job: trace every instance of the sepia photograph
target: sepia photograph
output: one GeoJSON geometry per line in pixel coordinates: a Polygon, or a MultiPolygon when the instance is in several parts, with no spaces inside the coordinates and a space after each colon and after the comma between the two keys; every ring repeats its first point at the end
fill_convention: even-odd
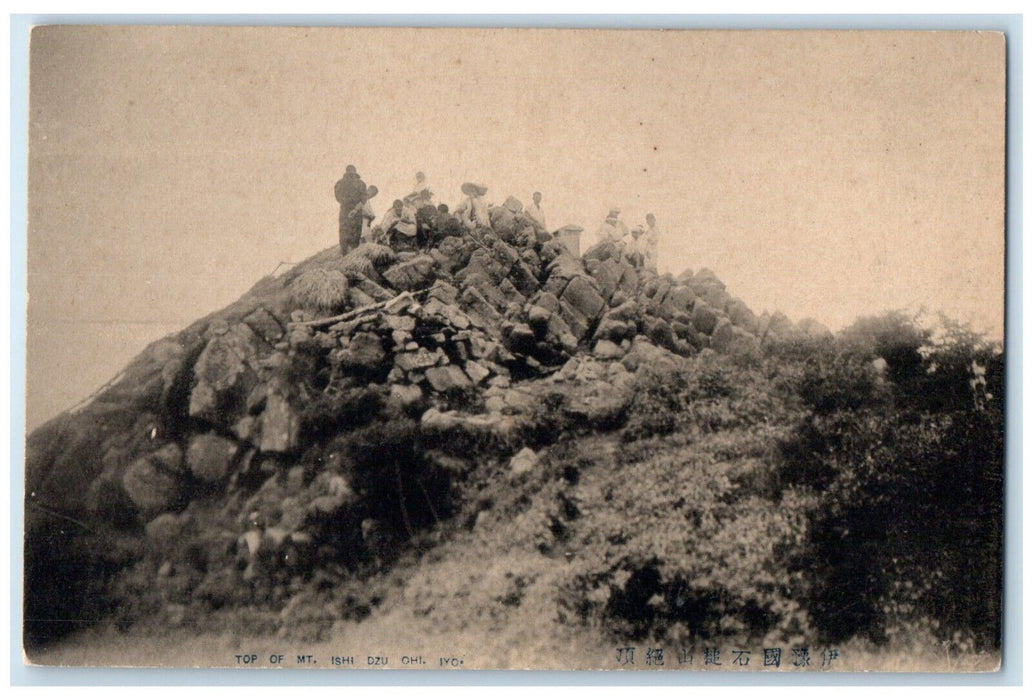
{"type": "Polygon", "coordinates": [[[22,649],[31,666],[384,670],[590,670],[699,673],[999,672],[1002,660],[1005,472],[1005,212],[1007,36],[993,31],[704,30],[41,24],[30,30],[25,409],[24,516],[22,649]]]}

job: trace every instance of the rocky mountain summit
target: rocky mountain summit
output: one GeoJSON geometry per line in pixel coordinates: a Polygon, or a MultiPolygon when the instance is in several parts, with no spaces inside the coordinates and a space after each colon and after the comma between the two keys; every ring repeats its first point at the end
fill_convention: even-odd
{"type": "MultiPolygon", "coordinates": [[[[343,255],[337,246],[258,283],[237,302],[148,347],[92,399],[32,432],[26,449],[25,640],[30,653],[74,630],[103,622],[127,630],[222,630],[295,639],[325,639],[349,621],[359,624],[387,605],[438,629],[592,629],[608,639],[804,639],[811,633],[838,639],[888,628],[885,600],[905,589],[872,587],[865,618],[838,597],[839,551],[873,552],[867,540],[828,550],[824,532],[867,532],[855,524],[830,526],[835,518],[867,517],[867,506],[843,510],[842,503],[890,483],[868,469],[881,459],[908,464],[913,452],[884,456],[888,436],[909,434],[919,446],[988,435],[978,446],[949,452],[940,475],[901,483],[892,503],[928,502],[908,489],[969,471],[996,484],[978,453],[999,436],[986,402],[972,406],[966,365],[960,363],[950,403],[914,407],[937,393],[918,386],[951,365],[943,357],[923,356],[872,340],[863,352],[810,320],[793,325],[782,313],[756,315],[708,269],[665,276],[628,263],[613,243],[598,244],[577,258],[555,237],[522,243],[503,228],[445,237],[422,251],[399,252],[368,242],[343,255]]],[[[990,517],[982,496],[969,504],[973,529],[990,517]]],[[[888,548],[884,556],[897,563],[928,550],[888,548]]],[[[983,606],[979,623],[992,640],[996,608],[983,606]]],[[[928,455],[914,447],[914,469],[927,469],[928,455]]],[[[951,503],[952,517],[966,508],[968,490],[951,503]]],[[[917,558],[915,580],[925,577],[930,562],[917,558]]]]}
{"type": "Polygon", "coordinates": [[[439,520],[458,508],[446,492],[466,468],[457,462],[455,444],[490,444],[493,456],[518,472],[535,462],[535,451],[558,426],[540,425],[543,403],[560,404],[567,419],[587,430],[617,426],[634,395],[634,375],[641,367],[707,351],[753,357],[770,338],[814,331],[792,326],[782,314],[757,316],[709,270],[662,276],[623,262],[612,244],[598,245],[576,259],[557,240],[519,248],[490,233],[447,237],[429,251],[399,256],[387,247],[366,243],[346,256],[331,248],[279,276],[263,279],[235,304],[151,345],[86,405],[55,419],[28,437],[26,467],[28,580],[26,610],[29,627],[46,637],[52,608],[88,606],[107,576],[138,559],[134,540],[170,553],[157,572],[175,586],[233,599],[238,587],[253,590],[265,579],[270,604],[285,600],[274,582],[329,561],[347,568],[364,560],[384,558],[394,544],[439,520]],[[336,442],[375,427],[387,417],[404,416],[411,435],[367,436],[364,450],[336,442]],[[173,551],[192,527],[202,544],[200,569],[188,573],[173,551]],[[72,596],[40,582],[71,578],[72,596]],[[98,556],[113,537],[123,558],[98,556]]]}

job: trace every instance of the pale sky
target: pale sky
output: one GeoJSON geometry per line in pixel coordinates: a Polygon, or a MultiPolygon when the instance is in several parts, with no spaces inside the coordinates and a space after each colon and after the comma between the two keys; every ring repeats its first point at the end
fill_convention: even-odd
{"type": "Polygon", "coordinates": [[[87,396],[152,341],[232,302],[281,262],[297,262],[337,242],[337,209],[331,188],[350,162],[379,190],[378,214],[411,189],[414,172],[422,169],[439,199],[454,206],[463,180],[483,181],[495,203],[512,194],[526,203],[540,189],[550,229],[570,223],[585,226],[584,250],[612,205],[631,226],[653,211],[665,235],[660,244],[661,272],[710,267],[756,312],[781,310],[795,320],[812,316],[836,331],[860,315],[924,304],[1001,338],[1004,312],[1005,42],[999,34],[942,32],[799,32],[474,30],[80,27],[36,28],[31,51],[27,373],[27,422],[30,429],[87,396]]]}

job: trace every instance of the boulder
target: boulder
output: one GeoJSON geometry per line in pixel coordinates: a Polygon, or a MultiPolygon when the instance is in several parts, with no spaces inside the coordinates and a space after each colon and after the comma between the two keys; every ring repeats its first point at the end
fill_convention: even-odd
{"type": "Polygon", "coordinates": [[[395,331],[412,332],[416,324],[416,320],[413,316],[407,315],[402,315],[388,314],[383,317],[382,321],[385,326],[395,331]]]}
{"type": "Polygon", "coordinates": [[[587,249],[582,257],[586,259],[595,259],[601,261],[619,258],[619,252],[617,244],[611,241],[604,241],[594,245],[587,249]]]}
{"type": "Polygon", "coordinates": [[[540,285],[533,269],[523,260],[519,260],[514,263],[509,272],[509,279],[517,290],[524,296],[529,297],[535,294],[538,290],[540,285]]]}
{"type": "Polygon", "coordinates": [[[557,296],[561,295],[569,281],[576,277],[585,275],[585,269],[581,260],[572,256],[564,251],[553,259],[546,268],[547,278],[542,289],[557,296]]]}
{"type": "Polygon", "coordinates": [[[765,338],[784,339],[788,337],[793,331],[793,325],[789,318],[781,312],[777,311],[771,315],[764,332],[765,338]]]}
{"type": "Polygon", "coordinates": [[[127,469],[122,480],[123,488],[144,519],[149,520],[159,513],[172,509],[180,502],[183,492],[183,486],[181,472],[182,452],[176,444],[169,444],[152,454],[134,461],[127,469]]]}
{"type": "Polygon", "coordinates": [[[705,290],[710,288],[725,289],[725,285],[717,276],[713,271],[707,268],[701,268],[688,282],[697,295],[702,295],[705,290]]]}
{"type": "Polygon", "coordinates": [[[691,312],[695,296],[691,288],[687,286],[676,286],[669,289],[659,306],[659,314],[667,320],[672,321],[681,314],[687,313],[691,312]]]}
{"type": "Polygon", "coordinates": [[[539,458],[535,451],[528,447],[524,447],[511,458],[509,465],[509,471],[512,476],[518,476],[533,471],[539,462],[539,458]]]}
{"type": "Polygon", "coordinates": [[[640,276],[637,270],[631,265],[622,265],[622,273],[615,294],[622,293],[626,295],[630,298],[634,298],[637,293],[640,280],[640,276]]]}
{"type": "Polygon", "coordinates": [[[598,340],[607,340],[614,341],[618,343],[625,338],[633,338],[636,332],[636,324],[621,320],[608,315],[599,324],[593,337],[598,340]]]}
{"type": "Polygon", "coordinates": [[[727,305],[725,309],[727,315],[729,319],[734,325],[744,329],[756,335],[759,332],[760,326],[757,318],[750,308],[740,298],[733,298],[727,305]]]}
{"type": "Polygon", "coordinates": [[[255,334],[271,345],[281,339],[285,332],[275,317],[263,308],[260,307],[244,318],[243,322],[248,325],[255,334]]]}
{"type": "Polygon", "coordinates": [[[398,290],[415,290],[424,288],[429,285],[432,280],[435,264],[434,259],[428,255],[417,255],[416,257],[397,263],[383,272],[384,279],[393,287],[398,290]]]}
{"type": "Polygon", "coordinates": [[[504,307],[514,303],[520,305],[526,302],[526,298],[512,283],[508,278],[503,278],[498,284],[497,289],[505,301],[504,307]]]}
{"type": "Polygon", "coordinates": [[[571,328],[563,319],[559,314],[552,314],[549,319],[548,324],[548,332],[547,337],[550,342],[558,343],[566,352],[570,353],[576,350],[578,343],[578,339],[574,334],[571,328]]]}
{"type": "Polygon", "coordinates": [[[459,293],[455,287],[448,283],[440,280],[430,289],[427,295],[427,299],[436,299],[447,305],[451,305],[455,304],[459,293]]]}
{"type": "Polygon", "coordinates": [[[599,263],[596,268],[590,273],[600,287],[600,292],[604,300],[608,301],[616,290],[623,274],[625,265],[623,265],[614,259],[608,259],[599,263]]]}
{"type": "Polygon", "coordinates": [[[467,287],[462,293],[461,300],[468,315],[470,315],[472,321],[478,322],[477,325],[485,328],[490,324],[498,323],[501,318],[501,316],[496,308],[490,304],[483,294],[478,289],[471,287],[467,287]]]}
{"type": "Polygon", "coordinates": [[[671,325],[661,318],[647,318],[644,324],[645,335],[657,345],[668,349],[674,352],[681,352],[682,350],[671,325]]]}
{"type": "Polygon", "coordinates": [[[691,317],[691,323],[694,328],[703,334],[710,335],[714,330],[717,325],[718,317],[716,313],[708,304],[697,302],[693,309],[691,317]]]}
{"type": "Polygon", "coordinates": [[[494,259],[500,263],[501,269],[505,272],[520,259],[520,255],[517,249],[508,243],[502,240],[496,240],[492,246],[492,251],[494,259]]]}
{"type": "Polygon", "coordinates": [[[796,333],[808,338],[818,340],[832,338],[832,333],[828,328],[819,322],[811,318],[806,318],[797,323],[795,329],[796,333]]]}
{"type": "Polygon", "coordinates": [[[526,312],[528,323],[539,338],[547,332],[550,318],[555,314],[544,307],[533,304],[529,306],[526,312]]]}
{"type": "Polygon", "coordinates": [[[569,328],[572,335],[576,340],[580,340],[586,336],[590,328],[590,321],[582,313],[578,311],[569,303],[564,300],[560,302],[559,312],[558,316],[565,324],[569,328]]]}
{"type": "Polygon", "coordinates": [[[239,448],[236,442],[219,436],[214,433],[206,433],[192,437],[186,452],[186,462],[189,469],[195,478],[205,482],[219,482],[227,476],[234,459],[238,453],[239,448]]]}
{"type": "Polygon", "coordinates": [[[166,545],[172,544],[180,535],[182,530],[182,523],[180,518],[177,514],[171,513],[162,513],[149,522],[145,527],[145,531],[148,538],[158,543],[166,545]]]}
{"type": "Polygon", "coordinates": [[[404,408],[417,405],[423,400],[423,391],[419,386],[408,384],[392,384],[390,391],[390,400],[404,408]]]}
{"type": "Polygon", "coordinates": [[[631,347],[622,360],[624,367],[631,372],[636,371],[640,365],[657,368],[672,367],[677,359],[669,350],[658,347],[642,336],[637,336],[632,343],[631,347]]]}
{"type": "Polygon", "coordinates": [[[710,287],[705,290],[699,296],[710,305],[713,309],[723,310],[732,300],[731,296],[722,288],[710,287]]]}
{"type": "Polygon", "coordinates": [[[503,330],[506,346],[510,351],[526,354],[532,352],[535,344],[535,333],[528,324],[522,323],[518,323],[507,327],[503,330]]]}
{"type": "Polygon", "coordinates": [[[477,362],[472,360],[465,362],[464,368],[465,372],[470,378],[474,384],[479,384],[487,378],[491,374],[490,370],[477,362]]]}
{"type": "Polygon", "coordinates": [[[564,290],[561,299],[569,304],[582,316],[591,322],[595,320],[607,306],[606,302],[586,276],[573,277],[564,290]]]}
{"type": "Polygon", "coordinates": [[[387,302],[397,295],[390,292],[375,282],[364,277],[362,280],[354,283],[353,289],[357,289],[369,298],[373,299],[374,302],[387,302]]]}
{"type": "Polygon", "coordinates": [[[427,301],[423,307],[425,313],[432,316],[436,316],[446,322],[453,327],[460,330],[464,330],[470,327],[471,323],[469,317],[453,304],[446,304],[437,299],[432,298],[427,301]]]}
{"type": "Polygon", "coordinates": [[[367,371],[377,371],[386,360],[386,356],[380,336],[371,332],[360,332],[351,336],[347,346],[336,353],[336,357],[343,367],[347,369],[367,371]]]}
{"type": "Polygon", "coordinates": [[[190,395],[189,416],[215,423],[231,423],[239,402],[248,394],[256,379],[252,368],[258,361],[255,333],[246,324],[236,324],[231,331],[215,337],[207,344],[194,365],[195,385],[190,395]]]}
{"type": "Polygon", "coordinates": [[[569,394],[568,402],[564,408],[564,413],[578,423],[598,429],[616,428],[623,419],[635,393],[634,376],[627,372],[611,373],[607,368],[607,364],[613,366],[619,363],[596,363],[598,378],[589,378],[590,363],[582,363],[578,373],[578,379],[569,394]]]}
{"type": "Polygon", "coordinates": [[[489,218],[492,230],[504,241],[510,241],[515,240],[516,228],[516,219],[513,212],[503,206],[497,206],[489,208],[489,218]]]}
{"type": "Polygon", "coordinates": [[[534,304],[543,308],[550,312],[555,313],[559,311],[559,299],[552,293],[543,291],[535,296],[533,300],[534,304]]]}
{"type": "Polygon", "coordinates": [[[430,408],[422,416],[420,422],[421,431],[430,434],[440,434],[447,435],[453,432],[458,432],[476,438],[487,436],[492,436],[504,442],[511,442],[515,437],[518,426],[517,421],[513,417],[499,413],[472,415],[461,413],[457,411],[440,411],[436,408],[430,408]]]}
{"type": "Polygon", "coordinates": [[[621,347],[610,340],[603,339],[596,342],[593,353],[598,359],[607,360],[620,359],[625,354],[621,347]]]}
{"type": "Polygon", "coordinates": [[[710,347],[719,353],[740,356],[758,356],[760,351],[760,345],[757,337],[743,329],[733,325],[729,320],[722,318],[718,323],[710,339],[710,347]]]}
{"type": "Polygon", "coordinates": [[[436,392],[443,393],[468,388],[472,385],[470,379],[462,369],[454,365],[446,365],[448,366],[431,367],[426,370],[426,380],[436,392]]]}
{"type": "Polygon", "coordinates": [[[278,391],[271,391],[267,398],[266,407],[261,417],[261,439],[258,448],[263,452],[286,453],[297,448],[300,428],[300,421],[289,401],[278,391]]]}
{"type": "Polygon", "coordinates": [[[416,351],[399,353],[394,356],[395,365],[402,370],[407,372],[425,369],[437,365],[444,355],[440,349],[436,349],[432,352],[422,347],[417,347],[416,351]]]}

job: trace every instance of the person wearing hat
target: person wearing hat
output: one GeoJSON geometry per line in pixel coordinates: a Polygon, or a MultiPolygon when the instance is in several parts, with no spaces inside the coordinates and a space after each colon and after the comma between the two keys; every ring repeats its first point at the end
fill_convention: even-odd
{"type": "Polygon", "coordinates": [[[619,218],[620,209],[616,208],[611,208],[607,217],[597,234],[599,243],[609,242],[617,244],[627,237],[629,233],[628,229],[619,218]]]}
{"type": "Polygon", "coordinates": [[[541,206],[542,194],[537,191],[533,193],[533,203],[526,208],[526,213],[536,225],[543,231],[547,231],[545,216],[541,206]]]}
{"type": "Polygon", "coordinates": [[[656,219],[654,214],[650,213],[646,215],[647,228],[643,236],[645,252],[645,267],[650,270],[656,272],[658,260],[658,243],[660,235],[660,231],[656,226],[656,219]]]}
{"type": "Polygon", "coordinates": [[[360,217],[356,215],[356,207],[361,205],[366,194],[366,185],[358,174],[354,165],[348,165],[342,178],[335,184],[334,191],[336,200],[340,203],[339,222],[339,240],[343,255],[348,252],[361,235],[362,221],[360,217]]]}
{"type": "Polygon", "coordinates": [[[483,196],[487,193],[487,188],[478,184],[467,182],[462,185],[462,191],[465,196],[461,203],[457,206],[455,214],[466,229],[472,230],[478,227],[490,227],[489,208],[483,196]]]}

